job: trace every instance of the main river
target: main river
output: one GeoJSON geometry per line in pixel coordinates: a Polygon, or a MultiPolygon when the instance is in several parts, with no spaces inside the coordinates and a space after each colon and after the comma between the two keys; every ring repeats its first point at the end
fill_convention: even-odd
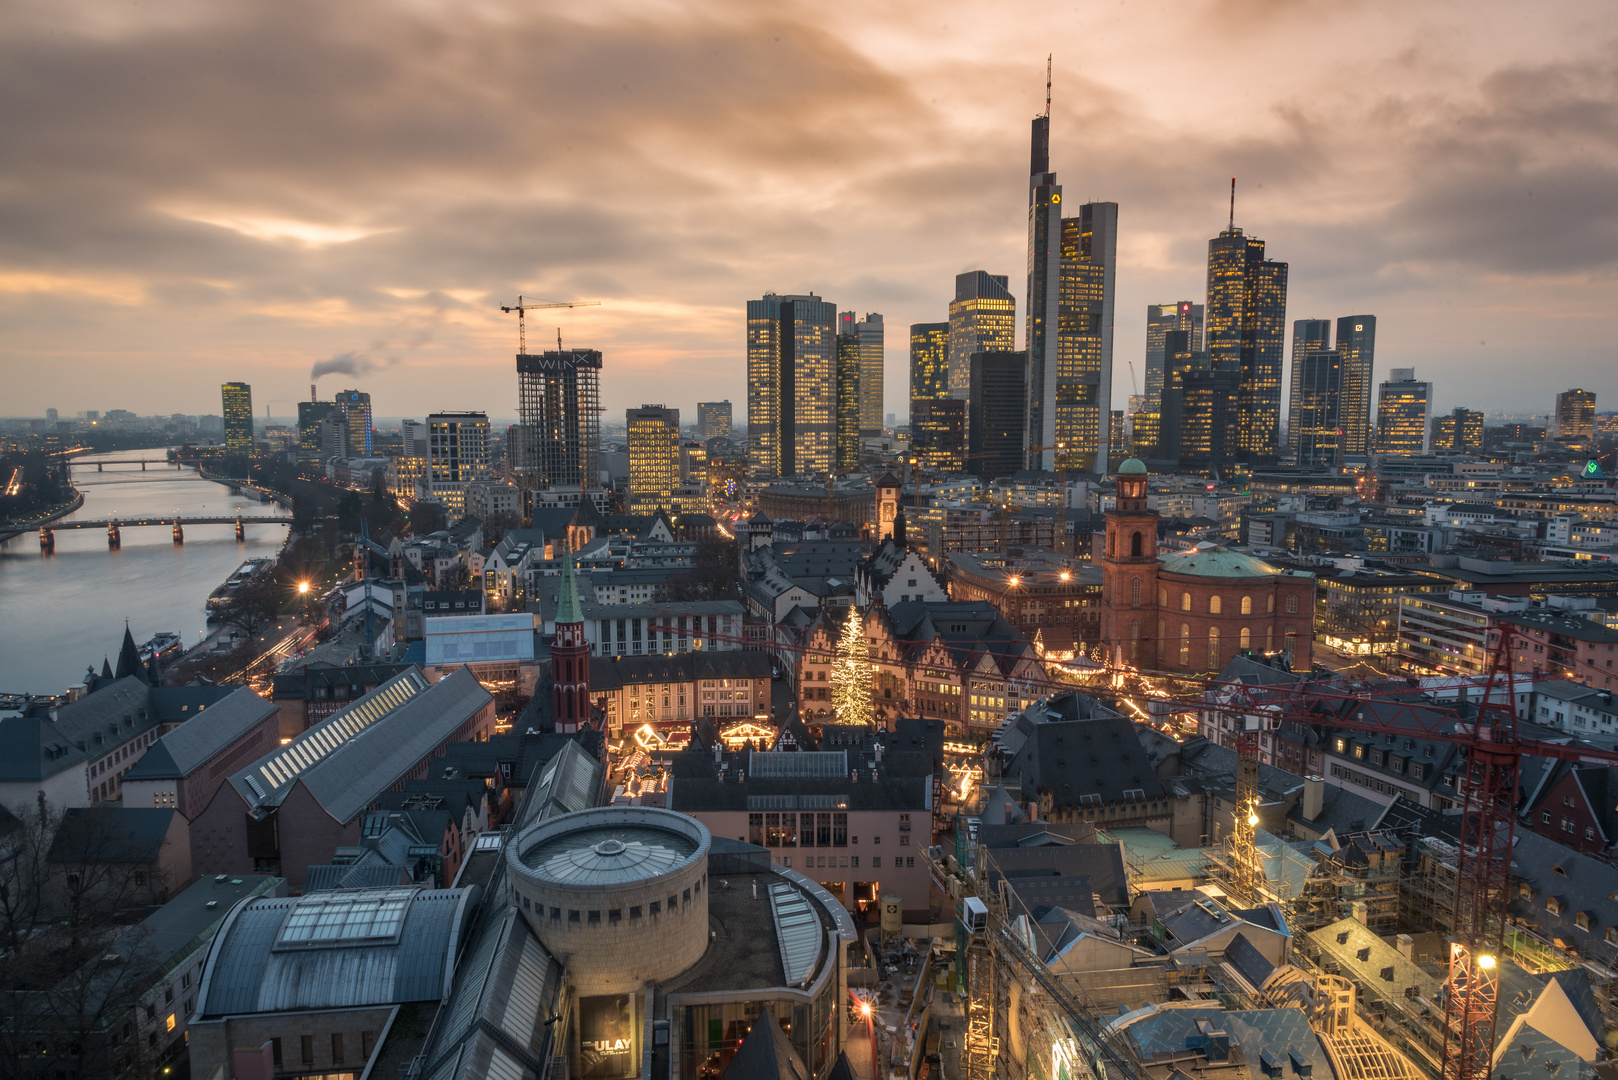
{"type": "MultiPolygon", "coordinates": [[[[54,554],[41,554],[36,529],[0,544],[0,692],[58,693],[81,680],[88,665],[99,670],[104,656],[116,658],[126,618],[138,645],[162,630],[179,633],[187,646],[196,644],[205,628],[206,596],[249,557],[275,556],[286,538],[286,525],[249,525],[244,543],[235,541],[233,525],[187,526],[184,544],[175,544],[168,528],[147,527],[122,529],[121,549],[109,550],[104,529],[58,530],[54,554]]],[[[173,465],[118,465],[96,472],[96,460],[162,458],[164,450],[145,450],[84,456],[73,461],[73,481],[86,496],[83,505],[64,520],[94,520],[162,515],[201,516],[285,516],[282,508],[231,494],[229,488],[200,477],[194,469],[176,470],[173,465]]]]}

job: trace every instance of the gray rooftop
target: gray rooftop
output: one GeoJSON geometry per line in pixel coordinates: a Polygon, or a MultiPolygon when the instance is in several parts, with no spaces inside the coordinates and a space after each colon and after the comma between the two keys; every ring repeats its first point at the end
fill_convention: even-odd
{"type": "Polygon", "coordinates": [[[247,687],[241,687],[203,712],[197,714],[158,740],[125,775],[124,780],[181,778],[186,776],[262,722],[280,712],[273,702],[263,699],[247,687]]]}

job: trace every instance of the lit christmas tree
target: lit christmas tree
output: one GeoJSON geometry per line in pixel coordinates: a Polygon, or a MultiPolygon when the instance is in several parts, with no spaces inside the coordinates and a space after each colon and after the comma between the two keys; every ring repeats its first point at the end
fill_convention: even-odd
{"type": "Polygon", "coordinates": [[[851,605],[837,647],[837,654],[831,674],[831,695],[836,721],[841,724],[870,725],[875,720],[871,694],[870,664],[861,620],[856,608],[851,605]]]}

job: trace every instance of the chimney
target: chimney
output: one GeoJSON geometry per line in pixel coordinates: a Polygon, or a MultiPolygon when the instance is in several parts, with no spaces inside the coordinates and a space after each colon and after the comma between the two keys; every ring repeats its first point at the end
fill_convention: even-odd
{"type": "Polygon", "coordinates": [[[745,771],[739,770],[737,774],[737,782],[740,783],[744,782],[746,774],[745,771]]]}
{"type": "Polygon", "coordinates": [[[871,771],[871,781],[874,783],[878,781],[878,774],[877,770],[873,767],[871,771]]]}
{"type": "Polygon", "coordinates": [[[1306,821],[1314,821],[1321,813],[1323,808],[1324,778],[1318,775],[1305,776],[1302,800],[1302,815],[1306,821]]]}
{"type": "Polygon", "coordinates": [[[1365,900],[1354,900],[1351,905],[1351,914],[1353,919],[1363,925],[1368,924],[1368,906],[1365,900]]]}
{"type": "Polygon", "coordinates": [[[1413,957],[1414,946],[1413,935],[1402,933],[1396,937],[1396,947],[1399,953],[1408,960],[1414,962],[1414,955],[1413,957]]]}
{"type": "Polygon", "coordinates": [[[851,783],[857,783],[859,779],[859,775],[857,769],[851,771],[851,783]]]}
{"type": "Polygon", "coordinates": [[[319,401],[316,394],[316,384],[311,382],[311,402],[319,401]]]}
{"type": "Polygon", "coordinates": [[[1030,822],[1035,822],[1039,820],[1038,815],[1038,802],[1034,800],[1030,800],[1026,805],[1027,820],[1030,822]]]}

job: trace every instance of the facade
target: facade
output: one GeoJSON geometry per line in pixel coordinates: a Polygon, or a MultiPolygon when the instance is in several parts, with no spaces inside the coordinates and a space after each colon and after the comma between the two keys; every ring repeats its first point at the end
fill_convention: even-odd
{"type": "Polygon", "coordinates": [[[1026,352],[997,351],[973,353],[969,361],[966,471],[987,480],[1011,475],[1022,468],[1026,429],[1027,383],[1029,368],[1026,352]]]}
{"type": "Polygon", "coordinates": [[[1481,411],[1458,407],[1449,415],[1433,418],[1430,446],[1432,451],[1449,450],[1474,453],[1481,453],[1483,446],[1484,415],[1481,411]]]}
{"type": "Polygon", "coordinates": [[[1342,362],[1342,396],[1339,414],[1342,431],[1341,454],[1356,456],[1367,454],[1372,448],[1371,412],[1376,330],[1376,315],[1363,314],[1339,317],[1336,327],[1336,349],[1342,362]]]}
{"type": "Polygon", "coordinates": [[[300,457],[321,458],[323,449],[320,428],[321,421],[334,414],[339,407],[336,402],[300,401],[298,405],[298,417],[299,451],[300,457]]]}
{"type": "Polygon", "coordinates": [[[590,702],[603,707],[607,729],[614,738],[632,735],[645,724],[664,731],[685,731],[700,718],[710,718],[722,723],[735,719],[771,716],[772,659],[764,651],[731,649],[648,656],[618,655],[588,659],[590,702]]]}
{"type": "Polygon", "coordinates": [[[949,397],[949,369],[948,365],[950,328],[949,322],[913,323],[910,328],[910,396],[911,400],[949,397]]]}
{"type": "Polygon", "coordinates": [[[757,480],[831,472],[834,458],[837,347],[835,306],[814,295],[769,295],[747,304],[748,414],[750,478],[757,480]]]}
{"type": "Polygon", "coordinates": [[[950,474],[959,474],[965,470],[966,448],[967,402],[958,398],[914,398],[911,403],[911,447],[922,468],[950,474]]]}
{"type": "MultiPolygon", "coordinates": [[[[863,365],[860,337],[851,328],[838,332],[835,392],[834,471],[840,473],[852,471],[857,468],[862,445],[860,425],[862,398],[863,365]]],[[[839,327],[854,327],[855,312],[842,312],[839,317],[839,327]]]]}
{"type": "Polygon", "coordinates": [[[207,710],[205,720],[201,712],[158,739],[123,776],[122,805],[176,810],[189,822],[212,800],[225,775],[244,762],[261,756],[278,745],[281,734],[280,707],[243,686],[207,710]]]}
{"type": "Polygon", "coordinates": [[[951,598],[960,601],[983,601],[991,604],[1030,641],[1037,640],[1047,652],[1086,651],[1101,641],[1102,572],[1090,565],[1074,562],[1048,551],[1023,549],[1021,556],[956,552],[947,556],[951,598]]]}
{"type": "Polygon", "coordinates": [[[576,733],[589,723],[591,714],[590,645],[586,637],[584,619],[580,608],[571,552],[565,552],[563,558],[559,599],[554,621],[555,634],[550,653],[552,676],[552,718],[558,733],[576,733]]]}
{"type": "Polygon", "coordinates": [[[1296,463],[1300,466],[1337,466],[1341,461],[1344,437],[1341,411],[1343,400],[1343,364],[1339,351],[1308,349],[1300,356],[1294,355],[1294,398],[1290,411],[1294,427],[1289,431],[1289,441],[1296,463]]]}
{"type": "Polygon", "coordinates": [[[1241,458],[1241,382],[1237,372],[1202,368],[1181,368],[1176,365],[1171,370],[1170,404],[1165,414],[1164,434],[1174,447],[1174,458],[1183,470],[1210,471],[1218,470],[1241,458]]]}
{"type": "Polygon", "coordinates": [[[970,392],[971,372],[970,359],[977,352],[1009,352],[1015,350],[1016,302],[1008,287],[1008,275],[993,275],[980,270],[957,275],[955,297],[949,306],[948,338],[945,385],[950,396],[966,399],[970,392]]]}
{"type": "Polygon", "coordinates": [[[519,485],[529,492],[559,487],[594,489],[601,487],[599,396],[599,381],[603,360],[600,350],[550,350],[539,355],[517,355],[521,453],[516,464],[519,485]]]}
{"type": "Polygon", "coordinates": [[[1044,446],[1049,440],[1053,455],[1055,439],[1046,440],[1047,412],[1057,404],[1051,391],[1056,382],[1058,323],[1060,308],[1062,239],[1062,189],[1050,167],[1050,119],[1048,103],[1045,113],[1032,119],[1027,245],[1027,283],[1024,346],[1027,356],[1024,423],[1021,452],[1023,466],[1051,468],[1044,446]]]}
{"type": "Polygon", "coordinates": [[[452,520],[465,513],[467,485],[486,481],[490,478],[489,429],[487,415],[482,412],[434,413],[427,418],[429,452],[425,489],[427,499],[444,504],[452,520]]]}
{"type": "Polygon", "coordinates": [[[1319,319],[1294,319],[1291,353],[1287,437],[1288,456],[1295,460],[1299,451],[1297,443],[1300,426],[1299,408],[1303,398],[1302,381],[1304,356],[1311,351],[1325,351],[1331,349],[1331,326],[1329,320],[1319,319]]]}
{"type": "Polygon", "coordinates": [[[1158,513],[1147,507],[1147,469],[1133,458],[1120,468],[1115,508],[1107,514],[1102,566],[1102,637],[1118,665],[1169,670],[1219,671],[1239,653],[1285,651],[1293,665],[1306,670],[1312,659],[1316,581],[1312,573],[1282,570],[1254,557],[1205,542],[1187,550],[1160,556],[1156,550],[1158,513]]]}
{"type": "Polygon", "coordinates": [[[232,455],[250,455],[253,449],[253,417],[250,385],[242,382],[227,382],[222,385],[222,404],[225,453],[232,455]]]}
{"type": "Polygon", "coordinates": [[[868,313],[861,319],[855,320],[855,312],[845,312],[840,317],[839,332],[852,334],[856,340],[859,359],[857,425],[859,435],[870,438],[881,437],[883,430],[883,382],[885,371],[885,349],[883,316],[878,313],[868,313]]]}
{"type": "Polygon", "coordinates": [[[371,457],[373,452],[373,430],[370,394],[356,390],[343,390],[338,393],[334,400],[343,417],[346,430],[347,457],[371,457]]]}
{"type": "Polygon", "coordinates": [[[698,412],[698,426],[700,437],[705,440],[712,438],[731,438],[733,426],[731,402],[727,400],[717,402],[699,402],[697,406],[698,412]]]}
{"type": "Polygon", "coordinates": [[[1556,437],[1562,439],[1591,440],[1595,435],[1595,408],[1596,396],[1594,392],[1581,389],[1571,389],[1556,396],[1555,413],[1555,423],[1556,437]]]}
{"type": "Polygon", "coordinates": [[[889,605],[915,600],[942,602],[950,598],[944,586],[916,550],[898,542],[890,537],[882,541],[871,553],[860,560],[855,568],[855,604],[865,608],[878,599],[889,605]]]}
{"type": "Polygon", "coordinates": [[[1115,288],[1118,204],[1109,202],[1082,204],[1077,216],[1061,220],[1058,316],[1055,332],[1054,362],[1045,365],[1040,430],[1030,448],[1029,467],[1107,473],[1111,441],[1111,404],[1113,313],[1115,288]]]}
{"type": "Polygon", "coordinates": [[[1415,380],[1415,368],[1397,368],[1390,371],[1390,379],[1380,385],[1376,438],[1377,452],[1387,454],[1424,454],[1429,450],[1431,383],[1415,380]]]}
{"type": "Polygon", "coordinates": [[[625,657],[719,651],[739,649],[743,631],[743,606],[736,600],[690,601],[679,603],[677,612],[667,605],[651,603],[605,604],[586,598],[580,603],[586,636],[593,657],[625,657]]]}
{"type": "Polygon", "coordinates": [[[1160,415],[1165,373],[1165,335],[1171,331],[1186,331],[1189,351],[1202,352],[1204,305],[1185,300],[1174,303],[1149,305],[1147,313],[1147,339],[1144,375],[1145,391],[1143,412],[1160,415]]]}
{"type": "Polygon", "coordinates": [[[1234,433],[1235,455],[1241,460],[1259,464],[1277,459],[1288,273],[1288,264],[1265,259],[1265,241],[1246,235],[1232,224],[1209,242],[1205,344],[1215,371],[1237,374],[1236,423],[1234,433]]]}
{"type": "Polygon", "coordinates": [[[659,510],[676,512],[675,494],[680,482],[679,411],[657,404],[626,410],[626,428],[628,447],[628,467],[627,512],[632,515],[649,515],[659,510]]]}

